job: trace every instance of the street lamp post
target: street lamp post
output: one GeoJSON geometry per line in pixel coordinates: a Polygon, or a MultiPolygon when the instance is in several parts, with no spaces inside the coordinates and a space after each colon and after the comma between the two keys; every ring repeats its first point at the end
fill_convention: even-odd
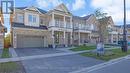
{"type": "Polygon", "coordinates": [[[127,46],[126,33],[126,0],[124,0],[124,23],[123,36],[123,43],[122,50],[123,52],[127,52],[127,46]]]}

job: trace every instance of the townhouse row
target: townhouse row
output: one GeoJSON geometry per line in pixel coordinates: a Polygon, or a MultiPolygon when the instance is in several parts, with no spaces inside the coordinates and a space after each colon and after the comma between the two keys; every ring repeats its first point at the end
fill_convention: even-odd
{"type": "MultiPolygon", "coordinates": [[[[51,10],[47,11],[41,9],[33,6],[29,7],[16,7],[15,10],[15,14],[11,16],[11,45],[15,48],[24,48],[41,47],[49,47],[53,48],[60,47],[68,47],[74,45],[82,45],[87,43],[91,43],[95,44],[98,40],[99,42],[98,25],[98,21],[94,15],[92,14],[89,15],[84,17],[74,16],[67,8],[64,4],[60,4],[60,5],[51,10]]],[[[115,29],[110,32],[108,38],[104,38],[106,39],[105,42],[108,43],[116,43],[118,40],[118,30],[115,29]]],[[[109,22],[109,27],[113,29],[114,25],[114,23],[111,17],[107,17],[107,22],[109,22]]]]}

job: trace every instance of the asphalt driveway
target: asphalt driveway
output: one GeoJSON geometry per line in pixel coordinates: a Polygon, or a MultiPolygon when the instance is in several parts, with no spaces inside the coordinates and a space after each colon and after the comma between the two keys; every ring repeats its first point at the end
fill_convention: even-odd
{"type": "Polygon", "coordinates": [[[67,55],[65,56],[54,57],[48,58],[43,58],[39,59],[27,60],[22,61],[23,64],[27,73],[68,73],[73,71],[78,70],[85,67],[89,67],[100,63],[103,63],[103,61],[94,59],[92,58],[82,56],[78,55],[67,55]]]}
{"type": "Polygon", "coordinates": [[[57,53],[66,52],[64,51],[58,50],[50,48],[19,48],[15,49],[15,50],[17,54],[17,55],[21,57],[22,56],[28,56],[39,55],[50,54],[57,53]]]}

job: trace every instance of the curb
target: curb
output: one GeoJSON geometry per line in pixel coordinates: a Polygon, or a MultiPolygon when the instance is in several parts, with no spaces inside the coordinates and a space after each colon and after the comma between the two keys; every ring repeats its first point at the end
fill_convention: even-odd
{"type": "Polygon", "coordinates": [[[84,73],[89,72],[103,68],[109,66],[120,62],[127,59],[130,59],[130,55],[126,55],[128,56],[118,58],[116,59],[111,60],[107,62],[96,65],[90,67],[84,68],[83,69],[71,72],[69,73],[84,73]]]}

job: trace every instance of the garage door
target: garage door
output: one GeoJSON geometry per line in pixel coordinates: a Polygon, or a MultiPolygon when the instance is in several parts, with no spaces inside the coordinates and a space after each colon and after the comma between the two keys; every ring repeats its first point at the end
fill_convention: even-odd
{"type": "Polygon", "coordinates": [[[20,48],[27,48],[31,47],[29,48],[36,47],[44,47],[44,37],[42,36],[37,36],[23,35],[17,35],[17,47],[20,48]]]}

